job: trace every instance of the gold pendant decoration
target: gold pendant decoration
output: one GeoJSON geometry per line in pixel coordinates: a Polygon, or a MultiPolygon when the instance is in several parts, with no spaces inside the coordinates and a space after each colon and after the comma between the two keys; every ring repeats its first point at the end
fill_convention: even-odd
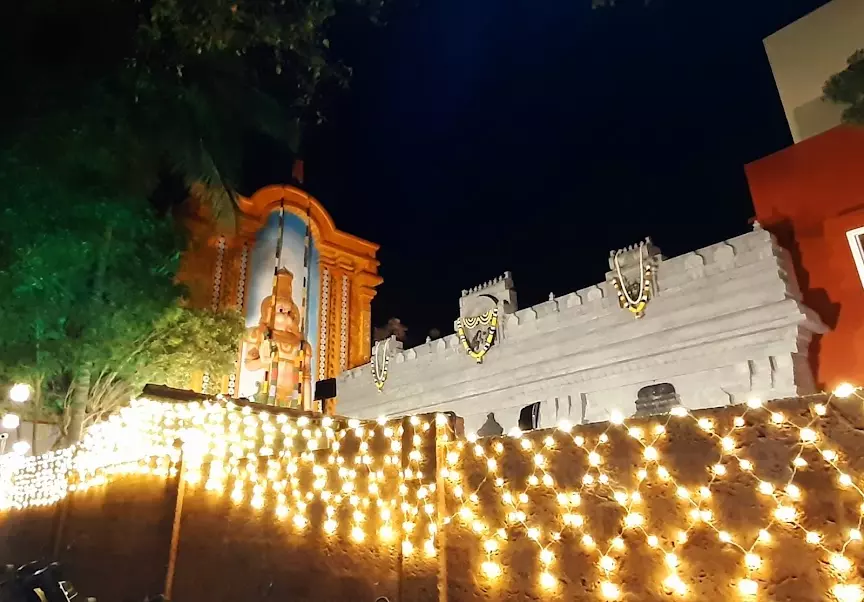
{"type": "Polygon", "coordinates": [[[498,308],[496,307],[479,316],[473,317],[460,318],[456,320],[455,324],[457,335],[463,347],[470,356],[475,359],[478,363],[482,363],[483,358],[488,351],[493,346],[497,329],[498,319],[498,308]],[[489,326],[484,338],[477,349],[474,349],[468,339],[464,330],[477,327],[478,326],[489,326]]]}
{"type": "Polygon", "coordinates": [[[639,282],[628,282],[622,273],[619,258],[622,252],[618,250],[613,257],[613,262],[615,270],[615,275],[612,280],[613,285],[616,290],[620,308],[629,310],[638,319],[643,317],[645,308],[650,300],[652,291],[651,285],[652,267],[644,259],[644,243],[640,243],[636,249],[639,259],[639,282]]]}
{"type": "Polygon", "coordinates": [[[388,375],[389,361],[389,349],[390,339],[389,337],[383,341],[379,341],[374,344],[372,351],[371,365],[374,383],[378,391],[381,392],[388,375]],[[379,359],[379,349],[383,347],[383,359],[379,359]]]}

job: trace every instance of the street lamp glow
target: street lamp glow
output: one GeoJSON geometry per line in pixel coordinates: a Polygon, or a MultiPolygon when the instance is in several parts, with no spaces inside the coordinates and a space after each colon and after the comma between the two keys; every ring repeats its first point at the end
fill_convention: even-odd
{"type": "Polygon", "coordinates": [[[22,455],[26,454],[30,449],[30,443],[26,441],[22,440],[13,444],[12,449],[13,453],[17,454],[22,455]]]}
{"type": "Polygon", "coordinates": [[[20,424],[20,419],[18,415],[10,413],[3,415],[0,425],[4,429],[10,430],[17,429],[20,424]]]}
{"type": "Polygon", "coordinates": [[[14,402],[19,403],[23,403],[29,400],[31,393],[31,389],[29,385],[24,383],[17,383],[10,388],[9,393],[9,399],[14,402]]]}

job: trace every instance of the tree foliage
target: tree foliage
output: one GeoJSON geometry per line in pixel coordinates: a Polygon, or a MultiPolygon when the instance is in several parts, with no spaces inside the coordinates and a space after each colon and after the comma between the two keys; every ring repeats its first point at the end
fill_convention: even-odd
{"type": "Polygon", "coordinates": [[[377,341],[385,340],[394,335],[398,341],[405,342],[407,335],[408,328],[402,323],[400,319],[395,317],[389,319],[386,325],[382,327],[375,327],[373,331],[373,339],[377,341]]]}
{"type": "Polygon", "coordinates": [[[248,137],[262,135],[296,151],[304,128],[323,119],[318,109],[322,86],[343,85],[350,71],[330,53],[329,23],[341,10],[354,7],[375,18],[382,0],[134,0],[31,0],[6,6],[0,25],[0,53],[15,60],[0,61],[0,71],[7,88],[0,100],[4,123],[0,130],[0,278],[0,377],[34,384],[36,413],[62,417],[73,438],[84,422],[123,402],[146,381],[184,386],[194,368],[222,374],[230,365],[243,327],[239,316],[186,309],[175,276],[184,239],[166,209],[194,194],[209,202],[217,217],[232,218],[235,190],[242,190],[248,137]]]}
{"type": "Polygon", "coordinates": [[[825,98],[839,104],[846,105],[842,114],[843,121],[850,124],[864,125],[864,49],[860,49],[847,58],[847,68],[831,77],[825,84],[823,90],[825,98]]]}
{"type": "Polygon", "coordinates": [[[71,392],[76,372],[85,366],[91,374],[86,411],[90,420],[126,401],[148,381],[185,386],[193,368],[225,374],[231,366],[243,325],[237,314],[218,314],[181,307],[182,289],[174,281],[183,239],[170,218],[156,213],[145,197],[118,195],[78,194],[53,178],[51,173],[16,160],[13,152],[0,153],[0,193],[4,199],[0,224],[0,316],[0,369],[6,382],[22,380],[35,386],[34,417],[69,420],[71,392]]]}
{"type": "Polygon", "coordinates": [[[0,134],[0,142],[24,142],[26,149],[44,165],[118,189],[151,195],[170,177],[181,183],[173,192],[181,200],[194,182],[221,216],[229,217],[235,190],[241,188],[244,151],[250,134],[261,134],[297,150],[304,126],[321,120],[316,96],[327,82],[344,83],[350,70],[331,57],[327,23],[341,10],[356,5],[375,16],[383,3],[379,0],[285,0],[269,2],[258,0],[83,0],[71,4],[62,0],[36,0],[12,5],[0,24],[0,52],[17,58],[0,66],[5,82],[14,82],[14,94],[3,95],[4,114],[17,116],[0,134]]]}

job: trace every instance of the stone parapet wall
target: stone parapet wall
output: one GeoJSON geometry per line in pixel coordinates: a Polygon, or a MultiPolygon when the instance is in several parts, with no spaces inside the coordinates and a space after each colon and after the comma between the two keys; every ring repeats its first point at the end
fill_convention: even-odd
{"type": "Polygon", "coordinates": [[[768,232],[758,230],[660,263],[656,271],[656,291],[641,320],[619,307],[614,287],[607,281],[501,317],[497,342],[479,365],[467,355],[455,334],[411,349],[393,352],[386,382],[380,392],[376,389],[369,364],[341,374],[338,382],[339,412],[363,418],[449,410],[465,417],[467,430],[477,430],[490,412],[506,430],[517,425],[519,413],[526,405],[541,401],[541,427],[565,418],[577,423],[605,420],[613,408],[632,415],[638,390],[648,385],[666,382],[673,384],[683,404],[694,409],[745,402],[749,397],[773,398],[812,393],[814,388],[806,354],[812,334],[825,329],[817,317],[802,305],[788,254],[779,247],[768,232]]]}

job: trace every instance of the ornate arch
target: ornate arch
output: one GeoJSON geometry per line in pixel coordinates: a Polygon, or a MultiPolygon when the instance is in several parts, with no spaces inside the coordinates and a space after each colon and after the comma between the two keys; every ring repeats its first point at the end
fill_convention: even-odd
{"type": "Polygon", "coordinates": [[[238,197],[238,206],[241,212],[238,229],[240,235],[254,235],[264,224],[271,213],[279,208],[282,201],[286,210],[304,219],[309,213],[312,236],[319,247],[348,254],[354,258],[361,257],[374,260],[379,245],[342,231],[338,230],[332,217],[315,197],[293,186],[271,185],[258,190],[250,197],[238,197]]]}
{"type": "MultiPolygon", "coordinates": [[[[311,235],[319,255],[321,305],[317,319],[319,327],[318,355],[322,359],[316,379],[321,380],[335,376],[341,371],[368,362],[371,351],[371,302],[382,279],[378,274],[379,261],[375,258],[379,245],[337,229],[332,217],[315,197],[294,186],[273,185],[262,188],[250,196],[237,198],[239,213],[233,233],[220,231],[205,205],[193,204],[193,211],[185,217],[192,236],[190,247],[184,255],[180,278],[190,290],[190,305],[203,307],[244,309],[248,303],[248,261],[258,233],[273,213],[283,202],[285,210],[305,220],[309,215],[311,235]]],[[[226,383],[221,389],[233,393],[235,380],[226,383]]]]}

